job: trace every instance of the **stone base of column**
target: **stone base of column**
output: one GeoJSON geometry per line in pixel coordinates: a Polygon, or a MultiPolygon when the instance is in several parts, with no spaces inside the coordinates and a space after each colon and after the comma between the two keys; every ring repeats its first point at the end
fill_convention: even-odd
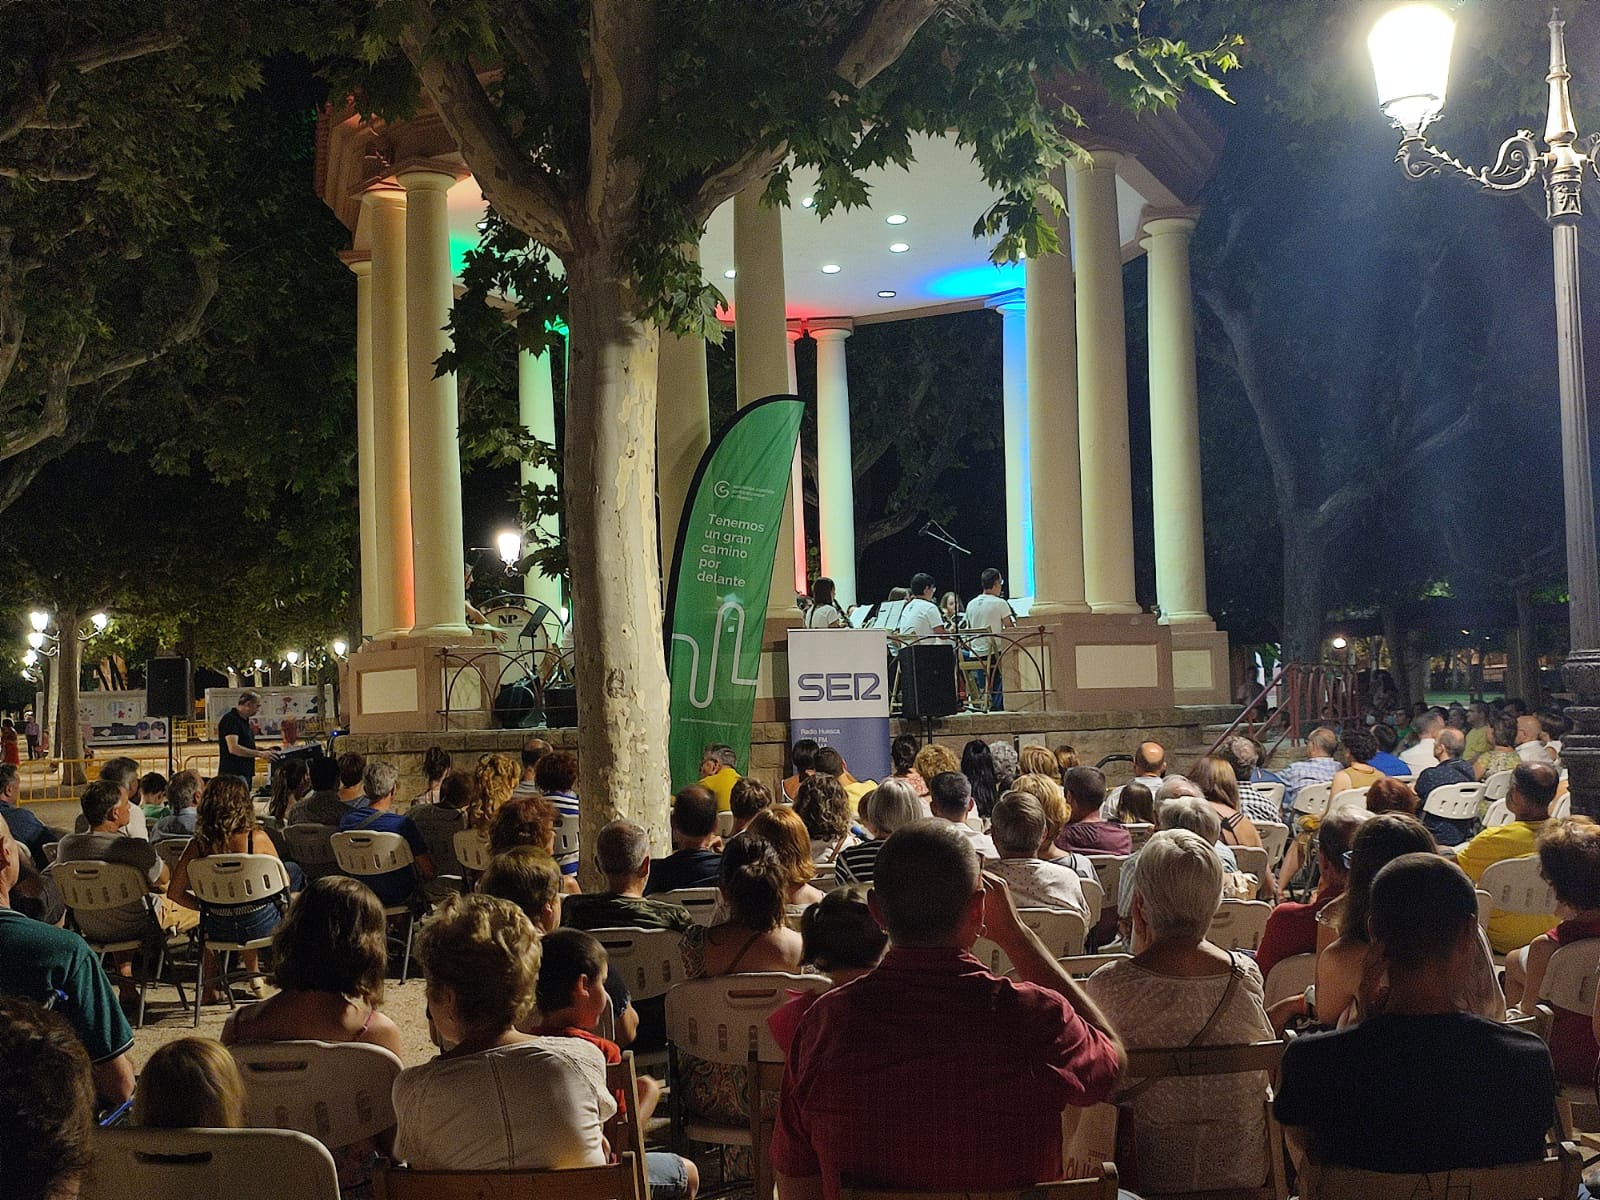
{"type": "Polygon", "coordinates": [[[757,690],[753,716],[753,722],[787,722],[789,715],[789,687],[787,649],[788,630],[802,627],[803,622],[799,615],[789,616],[775,616],[769,613],[766,618],[763,631],[761,659],[757,677],[757,690]]]}
{"type": "Polygon", "coordinates": [[[343,696],[341,705],[353,734],[400,733],[452,730],[485,730],[493,727],[492,706],[501,686],[522,680],[532,665],[527,654],[516,655],[513,644],[493,642],[487,634],[466,634],[459,636],[411,636],[366,642],[352,653],[342,674],[343,696]]]}
{"type": "Polygon", "coordinates": [[[1052,614],[1022,618],[1017,625],[1019,640],[1004,662],[1007,711],[1092,711],[1162,708],[1174,706],[1172,632],[1151,614],[1052,614]]]}
{"type": "Polygon", "coordinates": [[[1203,623],[1170,624],[1172,667],[1175,702],[1181,705],[1204,704],[1227,704],[1230,698],[1229,644],[1227,635],[1216,629],[1214,623],[1208,620],[1203,623]]]}

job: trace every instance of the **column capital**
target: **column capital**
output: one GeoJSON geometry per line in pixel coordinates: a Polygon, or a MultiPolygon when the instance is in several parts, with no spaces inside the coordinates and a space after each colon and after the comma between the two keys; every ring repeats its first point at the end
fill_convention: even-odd
{"type": "Polygon", "coordinates": [[[339,252],[338,256],[341,262],[359,278],[370,276],[372,266],[371,251],[348,250],[339,252]]]}
{"type": "Polygon", "coordinates": [[[786,335],[791,342],[795,342],[805,336],[806,330],[806,322],[801,318],[787,318],[786,323],[786,335]]]}
{"type": "Polygon", "coordinates": [[[363,207],[404,207],[406,202],[406,191],[396,184],[385,181],[363,188],[360,192],[360,199],[363,207]]]}
{"type": "Polygon", "coordinates": [[[1086,172],[1092,170],[1109,170],[1114,171],[1124,156],[1121,151],[1104,148],[1092,148],[1087,151],[1087,161],[1082,157],[1072,159],[1071,164],[1076,170],[1086,172]]]}
{"type": "Polygon", "coordinates": [[[1184,207],[1180,208],[1146,208],[1141,214],[1139,224],[1139,237],[1143,239],[1159,235],[1189,234],[1195,229],[1199,215],[1199,209],[1184,207]]]}
{"type": "Polygon", "coordinates": [[[471,174],[464,164],[440,158],[414,158],[403,161],[395,167],[393,174],[405,191],[422,190],[433,190],[446,191],[457,182],[471,174]]]}
{"type": "Polygon", "coordinates": [[[843,317],[824,318],[807,320],[805,324],[807,331],[813,339],[819,342],[833,340],[843,340],[853,334],[854,324],[853,318],[843,317]]]}
{"type": "Polygon", "coordinates": [[[1022,314],[1026,308],[1026,293],[1024,288],[1015,288],[989,297],[984,301],[985,307],[998,311],[1007,316],[1022,314]]]}

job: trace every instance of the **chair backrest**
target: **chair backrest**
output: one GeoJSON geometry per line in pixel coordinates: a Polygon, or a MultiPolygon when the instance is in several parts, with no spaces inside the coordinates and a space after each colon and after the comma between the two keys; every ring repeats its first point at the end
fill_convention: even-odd
{"type": "Polygon", "coordinates": [[[333,1151],[392,1128],[396,1121],[391,1098],[394,1080],[404,1065],[390,1050],[360,1042],[335,1043],[307,1040],[235,1045],[229,1047],[246,1085],[246,1121],[253,1128],[293,1129],[311,1136],[333,1151]]]}
{"type": "Polygon", "coordinates": [[[557,858],[578,853],[579,841],[579,819],[572,814],[558,811],[554,827],[555,841],[554,853],[557,858]]]}
{"type": "Polygon", "coordinates": [[[1225,899],[1214,917],[1206,939],[1224,950],[1244,949],[1253,951],[1258,948],[1272,907],[1266,902],[1225,899]]]}
{"type": "Polygon", "coordinates": [[[1269,852],[1263,847],[1238,845],[1229,847],[1233,853],[1240,871],[1255,876],[1259,883],[1265,884],[1268,878],[1270,857],[1269,852]]]}
{"type": "Polygon", "coordinates": [[[283,833],[293,859],[309,872],[318,867],[333,867],[337,862],[330,840],[332,835],[338,832],[335,826],[312,823],[297,823],[286,826],[283,833]]]}
{"type": "Polygon", "coordinates": [[[464,868],[481,872],[487,869],[491,855],[488,838],[484,832],[474,829],[464,829],[452,834],[452,843],[456,859],[464,868]]]}
{"type": "Polygon", "coordinates": [[[1281,809],[1286,791],[1286,786],[1282,783],[1260,781],[1252,784],[1258,793],[1281,809]]]}
{"type": "Polygon", "coordinates": [[[1425,813],[1452,820],[1469,820],[1477,818],[1484,791],[1484,784],[1463,782],[1432,788],[1422,807],[1425,813]]]}
{"type": "Polygon", "coordinates": [[[1504,798],[1492,800],[1481,820],[1485,828],[1498,827],[1510,824],[1513,820],[1507,802],[1504,798]]]}
{"type": "Polygon", "coordinates": [[[681,905],[686,908],[697,924],[708,926],[713,923],[713,914],[721,897],[716,887],[697,887],[672,890],[652,894],[652,898],[681,905]]]}
{"type": "Polygon", "coordinates": [[[82,1200],[147,1200],[151,1197],[225,1197],[229,1200],[339,1200],[338,1174],[328,1150],[312,1137],[298,1131],[274,1129],[173,1129],[119,1127],[94,1130],[92,1137],[92,1166],[81,1192],[82,1200]]]}
{"type": "Polygon", "coordinates": [[[1571,798],[1569,793],[1560,797],[1552,807],[1550,811],[1551,818],[1555,820],[1563,820],[1571,815],[1571,798]]]}
{"type": "Polygon", "coordinates": [[[1132,852],[1138,852],[1154,833],[1156,829],[1155,825],[1145,822],[1128,822],[1122,826],[1130,835],[1132,852]]]}
{"type": "Polygon", "coordinates": [[[634,1162],[632,1153],[619,1153],[617,1162],[603,1166],[547,1170],[473,1171],[449,1171],[403,1168],[381,1161],[373,1176],[375,1200],[644,1200],[638,1184],[642,1169],[634,1162]]]}
{"type": "Polygon", "coordinates": [[[622,980],[635,1002],[663,995],[675,984],[682,981],[683,971],[680,949],[682,935],[678,931],[665,929],[598,928],[589,931],[607,951],[610,972],[622,980]]]}
{"type": "Polygon", "coordinates": [[[1556,902],[1553,888],[1541,877],[1537,855],[1528,855],[1492,863],[1484,872],[1478,886],[1490,894],[1495,910],[1515,914],[1554,914],[1556,902]]]}
{"type": "Polygon", "coordinates": [[[1331,792],[1330,783],[1315,783],[1302,786],[1296,793],[1292,805],[1292,810],[1297,814],[1307,815],[1320,813],[1328,804],[1331,792]]]}
{"type": "Polygon", "coordinates": [[[234,906],[259,903],[290,890],[290,881],[282,861],[272,855],[252,854],[217,854],[191,860],[188,873],[190,891],[202,905],[234,906]]]}
{"type": "MultiPolygon", "coordinates": [[[[1058,958],[1076,956],[1083,952],[1087,934],[1086,922],[1075,913],[1037,908],[1025,908],[1018,910],[1022,923],[1039,935],[1049,953],[1058,958]]],[[[997,944],[986,938],[977,938],[970,952],[995,975],[1006,975],[1014,967],[1009,958],[997,944]]]]}
{"type": "MultiPolygon", "coordinates": [[[[1102,889],[1098,879],[1085,879],[1080,877],[1079,882],[1081,890],[1085,900],[1085,910],[1091,914],[1103,914],[1104,906],[1108,899],[1102,889]]],[[[1108,901],[1114,906],[1117,898],[1113,894],[1108,901]]]]}
{"type": "Polygon", "coordinates": [[[1281,864],[1289,840],[1290,832],[1287,826],[1280,822],[1253,822],[1261,840],[1263,847],[1267,852],[1271,868],[1275,868],[1281,864]]]}
{"type": "Polygon", "coordinates": [[[166,866],[169,872],[174,868],[192,839],[187,837],[174,837],[160,839],[152,844],[158,856],[166,866]]]}
{"type": "Polygon", "coordinates": [[[1117,896],[1121,871],[1127,856],[1107,855],[1086,855],[1093,867],[1101,886],[1103,897],[1109,898],[1114,903],[1117,896]]]}
{"type": "Polygon", "coordinates": [[[616,1152],[630,1155],[635,1168],[637,1193],[642,1200],[648,1196],[648,1181],[645,1167],[646,1141],[644,1125],[639,1121],[637,1076],[633,1051],[623,1051],[621,1062],[606,1067],[607,1089],[614,1095],[622,1098],[613,1117],[605,1123],[604,1131],[607,1142],[616,1152]]]}
{"type": "Polygon", "coordinates": [[[1485,797],[1492,801],[1503,801],[1508,797],[1513,775],[1512,770],[1503,770],[1489,775],[1484,781],[1485,797]]]}
{"type": "Polygon", "coordinates": [[[837,885],[837,864],[831,861],[826,863],[813,863],[815,873],[811,884],[821,890],[830,890],[837,885]]]}
{"type": "Polygon", "coordinates": [[[1103,954],[1085,954],[1061,957],[1058,961],[1063,968],[1075,978],[1086,978],[1102,967],[1111,963],[1131,960],[1132,955],[1124,953],[1107,953],[1103,954]]]}
{"type": "Polygon", "coordinates": [[[1478,887],[1475,891],[1477,901],[1479,926],[1482,930],[1487,931],[1488,926],[1494,906],[1493,898],[1490,893],[1478,887]]]}
{"type": "Polygon", "coordinates": [[[369,830],[353,830],[334,834],[330,840],[340,869],[353,876],[373,876],[386,874],[409,867],[413,864],[414,858],[409,842],[400,833],[369,830]]]}
{"type": "Polygon", "coordinates": [[[782,1061],[783,1055],[767,1027],[767,1017],[789,999],[789,991],[825,991],[831,985],[826,977],[773,972],[728,975],[679,983],[666,993],[665,1013],[667,1038],[682,1052],[702,1060],[732,1065],[746,1065],[753,1055],[759,1061],[782,1061]]]}
{"type": "Polygon", "coordinates": [[[1315,980],[1317,957],[1315,953],[1302,953],[1289,956],[1274,963],[1265,979],[1265,1003],[1268,1008],[1286,998],[1303,993],[1315,980]]]}
{"type": "Polygon", "coordinates": [[[146,875],[131,864],[106,862],[101,860],[74,860],[52,863],[47,872],[60,888],[67,907],[76,912],[129,908],[145,904],[149,889],[146,875]]]}
{"type": "Polygon", "coordinates": [[[1393,1174],[1324,1165],[1308,1159],[1299,1177],[1301,1200],[1415,1200],[1419,1197],[1461,1197],[1473,1200],[1530,1200],[1576,1196],[1583,1168],[1576,1148],[1564,1142],[1540,1161],[1493,1167],[1412,1174],[1393,1174]]]}
{"type": "Polygon", "coordinates": [[[1368,788],[1364,787],[1344,789],[1332,797],[1328,810],[1329,814],[1348,808],[1361,809],[1366,809],[1366,796],[1368,788]]]}
{"type": "Polygon", "coordinates": [[[1117,1173],[1114,1163],[1104,1163],[1101,1178],[1051,1182],[1033,1185],[1026,1188],[959,1192],[941,1192],[856,1188],[843,1183],[839,1190],[839,1200],[980,1200],[1053,1200],[1116,1200],[1119,1194],[1117,1173]]]}
{"type": "Polygon", "coordinates": [[[1538,998],[1564,1010],[1590,1015],[1593,1011],[1597,982],[1597,973],[1600,969],[1600,938],[1587,938],[1558,948],[1548,962],[1538,998]]]}
{"type": "Polygon", "coordinates": [[[732,832],[734,817],[731,811],[719,811],[716,818],[717,822],[717,832],[718,836],[725,838],[732,832]]]}

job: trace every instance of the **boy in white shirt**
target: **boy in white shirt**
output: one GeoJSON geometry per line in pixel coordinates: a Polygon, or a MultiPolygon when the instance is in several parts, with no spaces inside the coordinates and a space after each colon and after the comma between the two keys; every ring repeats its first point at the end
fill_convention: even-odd
{"type": "Polygon", "coordinates": [[[969,630],[986,632],[989,636],[974,637],[967,648],[971,657],[990,659],[990,669],[984,673],[993,677],[979,680],[977,685],[981,690],[987,681],[990,700],[989,711],[1003,711],[1002,679],[998,664],[998,653],[1003,647],[993,635],[1017,625],[1010,604],[1001,596],[1004,580],[1000,571],[992,567],[984,570],[980,578],[982,591],[969,602],[966,609],[966,625],[969,630]]]}

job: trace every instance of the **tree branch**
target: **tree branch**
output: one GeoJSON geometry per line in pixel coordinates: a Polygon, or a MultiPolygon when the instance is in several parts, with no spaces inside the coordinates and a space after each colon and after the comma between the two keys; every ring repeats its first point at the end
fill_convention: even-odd
{"type": "Polygon", "coordinates": [[[0,177],[13,179],[24,178],[39,182],[79,182],[95,178],[98,173],[94,167],[67,168],[32,165],[18,166],[0,163],[0,177]]]}
{"type": "Polygon", "coordinates": [[[42,443],[60,437],[68,427],[69,396],[72,388],[71,374],[85,342],[85,336],[80,333],[70,354],[63,356],[50,366],[45,383],[44,403],[38,418],[26,428],[7,435],[0,445],[0,461],[5,461],[32,450],[42,443]]]}
{"type": "Polygon", "coordinates": [[[213,262],[201,261],[196,264],[197,286],[192,295],[188,309],[161,337],[154,345],[139,350],[131,351],[83,371],[74,371],[70,379],[70,386],[79,387],[125,374],[162,356],[176,346],[191,340],[199,331],[202,320],[218,288],[217,268],[213,262]]]}
{"type": "Polygon", "coordinates": [[[141,35],[118,42],[93,44],[63,57],[63,64],[74,68],[81,73],[88,73],[109,65],[139,58],[173,49],[183,44],[184,38],[179,34],[169,31],[160,31],[141,35]]]}

